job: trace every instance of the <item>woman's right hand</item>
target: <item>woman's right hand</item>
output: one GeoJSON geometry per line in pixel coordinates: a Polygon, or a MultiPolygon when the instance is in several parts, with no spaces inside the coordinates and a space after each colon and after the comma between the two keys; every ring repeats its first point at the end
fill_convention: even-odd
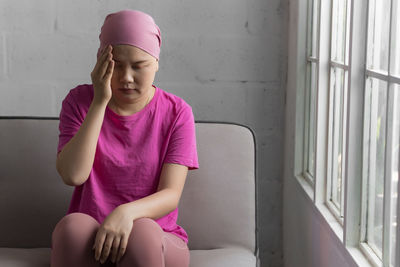
{"type": "Polygon", "coordinates": [[[101,56],[97,60],[97,62],[92,72],[91,73],[91,77],[94,89],[94,97],[93,101],[100,103],[108,103],[112,96],[111,83],[111,79],[113,72],[114,66],[114,62],[112,59],[112,46],[108,45],[104,50],[101,56]]]}

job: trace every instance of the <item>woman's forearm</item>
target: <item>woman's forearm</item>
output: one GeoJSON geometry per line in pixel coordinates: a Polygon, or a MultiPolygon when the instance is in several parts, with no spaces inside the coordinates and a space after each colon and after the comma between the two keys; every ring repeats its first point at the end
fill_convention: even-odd
{"type": "Polygon", "coordinates": [[[107,103],[93,101],[83,122],[78,131],[63,148],[57,158],[56,167],[65,184],[72,186],[77,186],[82,184],[87,180],[93,165],[97,143],[103,122],[107,103]]]}

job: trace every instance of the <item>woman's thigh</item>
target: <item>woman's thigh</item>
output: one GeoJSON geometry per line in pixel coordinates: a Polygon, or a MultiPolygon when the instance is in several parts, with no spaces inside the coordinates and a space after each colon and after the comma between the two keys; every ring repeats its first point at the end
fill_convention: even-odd
{"type": "Polygon", "coordinates": [[[186,243],[176,235],[163,231],[156,221],[150,218],[141,218],[136,220],[135,220],[128,242],[127,248],[125,254],[117,265],[119,267],[126,267],[130,266],[140,267],[144,266],[161,267],[188,267],[189,265],[190,257],[189,250],[186,243]]]}
{"type": "Polygon", "coordinates": [[[172,266],[183,267],[189,267],[190,257],[189,249],[187,245],[182,239],[175,235],[164,231],[163,240],[164,248],[165,266],[168,267],[172,266]]]}
{"type": "Polygon", "coordinates": [[[54,229],[52,234],[51,253],[51,267],[68,266],[98,266],[98,264],[95,260],[92,248],[97,231],[99,227],[99,223],[92,217],[83,213],[72,213],[63,217],[57,224],[54,229]]]}

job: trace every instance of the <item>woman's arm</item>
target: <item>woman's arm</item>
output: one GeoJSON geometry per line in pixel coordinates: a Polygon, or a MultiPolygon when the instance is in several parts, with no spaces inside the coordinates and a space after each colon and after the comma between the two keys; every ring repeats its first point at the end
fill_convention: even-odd
{"type": "Polygon", "coordinates": [[[82,184],[87,180],[93,165],[96,148],[105,113],[106,104],[93,101],[83,122],[79,130],[64,147],[58,155],[56,163],[56,167],[65,184],[72,186],[77,186],[82,184]]]}
{"type": "Polygon", "coordinates": [[[156,220],[175,210],[178,206],[183,190],[187,176],[188,171],[188,167],[183,165],[171,163],[164,163],[161,172],[157,192],[135,201],[123,204],[127,209],[129,214],[131,214],[133,220],[144,217],[148,217],[156,220]]]}
{"type": "Polygon", "coordinates": [[[98,59],[96,65],[91,74],[94,90],[94,97],[84,120],[76,134],[71,139],[63,148],[61,152],[57,155],[56,167],[65,184],[72,186],[77,186],[82,184],[87,180],[92,168],[97,144],[104,118],[105,110],[108,103],[112,96],[111,85],[110,83],[114,66],[111,52],[113,48],[109,45],[98,59]]]}

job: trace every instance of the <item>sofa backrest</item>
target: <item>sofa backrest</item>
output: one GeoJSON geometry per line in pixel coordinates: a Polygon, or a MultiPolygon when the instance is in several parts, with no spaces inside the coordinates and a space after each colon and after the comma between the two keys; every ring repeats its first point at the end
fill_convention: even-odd
{"type": "MultiPolygon", "coordinates": [[[[178,223],[188,232],[190,249],[211,249],[232,246],[242,246],[255,253],[256,244],[255,167],[255,145],[253,133],[246,127],[230,123],[196,122],[196,135],[200,169],[189,171],[179,205],[178,223]]],[[[50,247],[52,231],[57,223],[66,213],[74,187],[65,185],[56,170],[56,151],[58,140],[58,118],[34,118],[0,117],[0,247],[50,247]]]]}

